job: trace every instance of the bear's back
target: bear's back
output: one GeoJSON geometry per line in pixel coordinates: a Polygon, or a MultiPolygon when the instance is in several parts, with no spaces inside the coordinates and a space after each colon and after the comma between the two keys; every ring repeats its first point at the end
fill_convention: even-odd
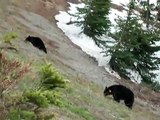
{"type": "Polygon", "coordinates": [[[38,37],[28,36],[26,39],[26,41],[28,41],[32,43],[32,45],[42,50],[46,53],[47,53],[47,50],[42,40],[38,37]]]}
{"type": "Polygon", "coordinates": [[[123,97],[127,98],[125,97],[132,99],[134,99],[134,93],[128,88],[122,85],[113,85],[109,87],[110,90],[111,88],[112,92],[119,94],[123,99],[123,97]]]}

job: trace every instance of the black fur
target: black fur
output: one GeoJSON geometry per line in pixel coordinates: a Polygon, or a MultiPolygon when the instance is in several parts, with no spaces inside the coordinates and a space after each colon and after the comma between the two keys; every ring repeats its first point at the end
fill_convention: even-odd
{"type": "Polygon", "coordinates": [[[31,42],[33,46],[39,48],[37,49],[43,50],[47,55],[47,50],[42,40],[38,37],[29,36],[24,40],[31,42]]]}
{"type": "Polygon", "coordinates": [[[125,105],[130,108],[132,108],[134,101],[134,93],[128,88],[122,85],[113,85],[109,87],[106,87],[104,91],[104,96],[111,95],[113,95],[114,100],[118,102],[120,102],[120,100],[124,100],[125,105]]]}

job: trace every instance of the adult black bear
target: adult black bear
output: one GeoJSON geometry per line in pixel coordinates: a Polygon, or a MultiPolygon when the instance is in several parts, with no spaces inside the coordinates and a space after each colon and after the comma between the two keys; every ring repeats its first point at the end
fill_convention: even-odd
{"type": "Polygon", "coordinates": [[[111,95],[113,95],[114,100],[118,102],[120,102],[120,100],[124,100],[125,105],[130,108],[132,108],[132,106],[134,102],[134,93],[128,88],[122,85],[113,85],[109,87],[106,87],[104,91],[104,96],[111,95]]]}
{"type": "Polygon", "coordinates": [[[47,55],[47,50],[42,40],[38,37],[29,36],[24,40],[31,42],[33,46],[39,48],[37,49],[43,50],[47,55]]]}

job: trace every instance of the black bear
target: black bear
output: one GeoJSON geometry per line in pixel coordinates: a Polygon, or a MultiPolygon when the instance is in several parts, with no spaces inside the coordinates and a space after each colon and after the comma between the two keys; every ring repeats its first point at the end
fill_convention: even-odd
{"type": "Polygon", "coordinates": [[[37,49],[43,50],[47,55],[47,50],[42,40],[38,37],[29,36],[24,40],[31,42],[33,46],[39,48],[37,49]]]}
{"type": "Polygon", "coordinates": [[[128,88],[122,85],[113,85],[109,87],[106,87],[104,91],[104,96],[111,95],[112,95],[115,101],[120,102],[120,100],[124,100],[125,105],[130,108],[132,109],[132,106],[134,102],[134,93],[128,88]]]}

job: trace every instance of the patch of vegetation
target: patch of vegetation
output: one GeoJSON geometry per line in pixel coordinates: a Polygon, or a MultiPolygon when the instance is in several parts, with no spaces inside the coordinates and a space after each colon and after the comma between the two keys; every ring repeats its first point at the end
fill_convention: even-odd
{"type": "MultiPolygon", "coordinates": [[[[66,81],[60,73],[53,67],[52,66],[50,63],[45,63],[47,64],[42,65],[40,71],[40,83],[36,90],[28,90],[23,93],[22,98],[19,102],[24,104],[27,103],[31,103],[35,105],[37,107],[33,109],[35,112],[40,108],[44,108],[48,107],[52,104],[57,105],[55,106],[61,107],[63,103],[62,104],[61,93],[56,89],[59,88],[64,88],[66,85],[66,81]]],[[[51,115],[51,117],[54,117],[54,115],[51,115]]],[[[35,113],[37,115],[38,117],[38,113],[35,113]]],[[[48,117],[46,115],[47,119],[48,117]]],[[[43,116],[44,117],[45,119],[45,116],[43,116]]],[[[30,110],[29,108],[28,110],[30,110]]]]}
{"type": "MultiPolygon", "coordinates": [[[[15,91],[12,86],[17,86],[23,78],[25,74],[29,72],[30,70],[30,64],[24,65],[18,60],[11,59],[7,58],[4,54],[0,53],[0,88],[1,96],[0,101],[2,102],[0,105],[4,107],[4,111],[8,110],[7,111],[8,113],[7,115],[9,120],[23,120],[21,119],[27,120],[31,120],[38,119],[47,118],[47,120],[52,119],[54,118],[54,114],[51,115],[47,114],[39,117],[39,113],[35,112],[40,108],[45,108],[53,104],[54,105],[60,107],[62,106],[61,95],[61,94],[58,89],[59,88],[63,88],[65,87],[67,82],[66,81],[60,73],[53,67],[52,67],[50,63],[43,64],[40,70],[41,75],[39,76],[40,80],[39,79],[40,84],[37,84],[40,86],[36,86],[34,89],[26,86],[25,90],[21,91],[15,91]],[[21,105],[25,105],[32,104],[32,108],[26,106],[24,109],[21,105]],[[52,83],[54,87],[47,87],[52,85],[52,83]]],[[[28,77],[26,78],[30,79],[32,78],[28,77]]]]}
{"type": "Polygon", "coordinates": [[[12,109],[9,111],[8,118],[10,120],[23,120],[21,119],[26,120],[37,120],[37,116],[36,115],[33,111],[29,111],[18,109],[12,109]]]}
{"type": "Polygon", "coordinates": [[[96,120],[93,115],[89,112],[87,108],[78,106],[78,105],[72,103],[65,99],[62,99],[62,106],[60,107],[67,109],[67,111],[69,111],[77,115],[81,118],[85,119],[86,120],[96,120]]]}
{"type": "Polygon", "coordinates": [[[92,114],[91,116],[91,114],[88,110],[88,109],[80,107],[73,106],[69,108],[71,112],[72,112],[80,116],[80,117],[85,119],[86,120],[97,120],[95,119],[94,118],[92,114]]]}
{"type": "Polygon", "coordinates": [[[41,78],[41,82],[40,86],[41,90],[42,88],[50,90],[52,89],[59,88],[63,88],[65,87],[67,82],[69,82],[68,80],[64,79],[62,75],[51,65],[53,64],[47,63],[43,65],[42,66],[40,72],[41,78]]]}
{"type": "Polygon", "coordinates": [[[2,53],[0,53],[0,93],[1,97],[3,93],[4,92],[10,89],[20,81],[22,77],[31,70],[30,68],[30,64],[26,65],[23,65],[20,61],[16,60],[9,59],[2,53]]]}
{"type": "Polygon", "coordinates": [[[49,101],[43,93],[42,94],[43,90],[42,92],[40,91],[28,91],[30,92],[26,92],[23,96],[24,96],[23,100],[24,98],[24,102],[30,102],[35,104],[40,107],[48,107],[49,103],[49,101]]]}
{"type": "Polygon", "coordinates": [[[87,108],[78,107],[74,106],[70,106],[69,109],[70,111],[80,116],[80,117],[85,119],[86,120],[97,120],[95,119],[94,118],[88,110],[87,108]]]}
{"type": "Polygon", "coordinates": [[[4,112],[10,110],[10,107],[14,106],[20,99],[21,97],[21,95],[15,92],[16,93],[12,92],[16,90],[15,89],[18,83],[26,76],[29,71],[31,71],[31,67],[30,64],[24,64],[19,60],[13,59],[15,58],[10,59],[8,55],[2,52],[0,52],[0,102],[0,106],[3,106],[3,110],[0,112],[4,112]]]}
{"type": "Polygon", "coordinates": [[[47,107],[51,104],[53,104],[57,106],[61,106],[62,102],[60,100],[61,96],[60,98],[60,93],[59,93],[56,91],[51,91],[47,90],[45,91],[41,90],[37,90],[35,91],[29,91],[25,93],[24,92],[23,98],[23,102],[30,102],[35,104],[39,107],[47,107]]]}
{"type": "Polygon", "coordinates": [[[47,111],[47,113],[45,113],[38,115],[38,116],[37,120],[58,120],[55,118],[55,114],[56,113],[52,112],[47,111]]]}
{"type": "Polygon", "coordinates": [[[4,33],[3,40],[5,43],[13,44],[11,42],[20,36],[19,35],[17,32],[12,31],[10,32],[9,32],[5,34],[4,33]]]}

